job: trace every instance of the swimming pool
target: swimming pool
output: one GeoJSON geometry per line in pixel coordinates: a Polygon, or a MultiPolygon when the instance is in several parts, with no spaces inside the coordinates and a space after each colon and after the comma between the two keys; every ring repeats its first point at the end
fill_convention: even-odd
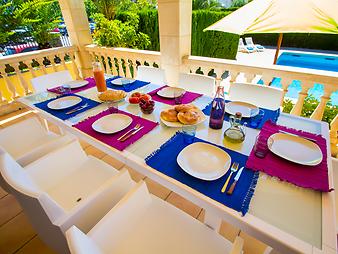
{"type": "MultiPolygon", "coordinates": [[[[277,61],[277,65],[281,65],[314,69],[331,71],[338,72],[338,56],[334,56],[314,54],[295,53],[289,52],[283,52],[279,57],[277,61]]],[[[290,85],[288,89],[286,96],[292,99],[298,98],[298,94],[301,90],[300,81],[294,80],[290,85]]],[[[323,94],[323,85],[319,84],[314,84],[314,86],[309,90],[309,94],[313,96],[318,100],[323,94]]],[[[338,90],[331,95],[331,101],[332,105],[338,105],[338,90]]],[[[280,78],[275,78],[270,86],[281,87],[280,78]]]]}

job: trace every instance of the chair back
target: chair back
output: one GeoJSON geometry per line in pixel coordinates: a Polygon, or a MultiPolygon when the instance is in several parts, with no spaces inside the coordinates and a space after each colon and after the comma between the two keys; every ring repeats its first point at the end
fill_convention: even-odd
{"type": "Polygon", "coordinates": [[[66,240],[61,229],[55,223],[56,219],[61,217],[64,213],[63,209],[50,198],[49,195],[41,191],[39,187],[31,179],[25,169],[22,168],[4,149],[0,148],[0,176],[2,184],[5,184],[10,193],[14,195],[20,204],[29,220],[41,239],[59,253],[69,253],[69,251],[66,240]]]}
{"type": "Polygon", "coordinates": [[[37,117],[32,117],[12,125],[0,130],[0,146],[4,148],[11,156],[16,157],[13,155],[21,152],[19,151],[26,151],[30,148],[32,143],[34,143],[42,138],[46,135],[47,131],[42,125],[37,117]]]}
{"type": "Polygon", "coordinates": [[[209,96],[213,96],[215,92],[215,78],[213,77],[208,76],[199,74],[193,74],[189,73],[189,74],[184,73],[180,73],[179,80],[179,87],[184,88],[185,90],[203,94],[209,96]]]}
{"type": "Polygon", "coordinates": [[[232,101],[240,101],[245,102],[264,108],[272,110],[276,110],[281,107],[283,96],[283,90],[278,88],[262,85],[247,83],[235,83],[230,86],[229,95],[229,99],[232,101]]]}
{"type": "Polygon", "coordinates": [[[102,253],[99,249],[98,247],[92,239],[85,234],[75,226],[72,226],[71,228],[66,231],[66,236],[69,247],[72,254],[88,254],[86,253],[95,254],[100,254],[102,253]]]}
{"type": "Polygon", "coordinates": [[[163,85],[167,83],[166,80],[165,70],[163,69],[153,67],[149,66],[138,66],[137,77],[135,77],[139,80],[149,82],[160,85],[163,85]]]}
{"type": "Polygon", "coordinates": [[[254,43],[252,37],[247,37],[246,36],[245,41],[248,46],[254,46],[254,43]]]}
{"type": "Polygon", "coordinates": [[[73,79],[69,71],[67,70],[63,70],[65,71],[61,71],[43,75],[32,79],[31,80],[32,85],[35,93],[45,91],[50,88],[58,86],[68,82],[72,81],[73,79]]]}
{"type": "Polygon", "coordinates": [[[243,39],[244,38],[239,38],[239,46],[244,47],[245,47],[245,45],[243,39]]]}

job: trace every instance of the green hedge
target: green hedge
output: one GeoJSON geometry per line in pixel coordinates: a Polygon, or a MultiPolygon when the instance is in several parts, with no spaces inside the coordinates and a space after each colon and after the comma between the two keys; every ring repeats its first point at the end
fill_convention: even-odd
{"type": "MultiPolygon", "coordinates": [[[[239,35],[237,35],[220,32],[208,31],[203,33],[203,29],[227,15],[232,12],[222,12],[202,10],[197,10],[192,12],[192,55],[223,58],[231,59],[235,59],[237,51],[239,35]]],[[[152,44],[146,49],[158,51],[160,50],[159,36],[158,19],[157,10],[145,10],[138,13],[140,18],[139,23],[139,31],[149,35],[152,44]]]]}

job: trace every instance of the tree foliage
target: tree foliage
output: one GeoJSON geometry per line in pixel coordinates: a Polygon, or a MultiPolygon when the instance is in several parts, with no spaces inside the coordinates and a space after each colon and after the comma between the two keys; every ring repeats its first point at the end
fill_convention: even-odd
{"type": "Polygon", "coordinates": [[[145,49],[150,43],[149,37],[145,34],[141,32],[138,32],[138,16],[133,13],[127,13],[124,15],[129,15],[125,22],[118,20],[108,20],[102,13],[93,15],[93,17],[96,23],[96,28],[93,35],[94,41],[99,45],[107,46],[112,47],[121,47],[141,49],[145,49]]]}
{"type": "Polygon", "coordinates": [[[223,7],[222,6],[218,0],[193,0],[192,5],[192,9],[194,10],[198,10],[202,9],[207,10],[211,10],[216,11],[214,10],[219,10],[223,7]]]}

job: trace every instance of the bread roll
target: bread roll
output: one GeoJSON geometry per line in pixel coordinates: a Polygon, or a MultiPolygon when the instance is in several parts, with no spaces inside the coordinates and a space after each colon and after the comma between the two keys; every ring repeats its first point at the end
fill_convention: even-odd
{"type": "Polygon", "coordinates": [[[170,122],[178,122],[177,114],[178,114],[176,110],[174,109],[167,109],[169,110],[162,111],[160,115],[163,120],[170,122]]]}
{"type": "Polygon", "coordinates": [[[126,92],[121,90],[108,90],[98,95],[98,98],[103,101],[116,101],[121,100],[126,97],[126,92]]]}
{"type": "Polygon", "coordinates": [[[175,106],[175,110],[179,112],[184,112],[189,111],[197,108],[193,105],[189,104],[183,104],[175,106]]]}
{"type": "Polygon", "coordinates": [[[199,118],[199,114],[197,112],[190,110],[191,111],[179,112],[177,115],[178,120],[183,124],[189,125],[196,124],[198,122],[199,118]]]}

